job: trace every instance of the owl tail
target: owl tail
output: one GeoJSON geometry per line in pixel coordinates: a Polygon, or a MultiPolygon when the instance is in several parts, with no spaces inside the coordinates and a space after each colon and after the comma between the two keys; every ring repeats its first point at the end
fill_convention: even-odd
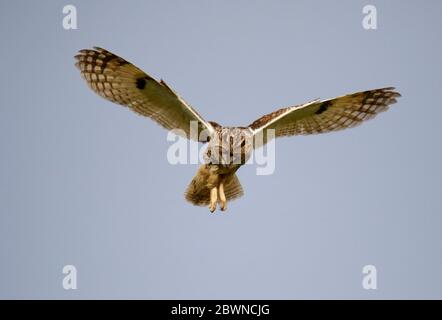
{"type": "MultiPolygon", "coordinates": [[[[210,190],[208,186],[208,182],[209,174],[208,170],[206,170],[204,165],[200,167],[197,173],[193,178],[191,182],[185,192],[185,199],[195,205],[200,206],[204,206],[209,205],[210,201],[210,190]]],[[[227,201],[229,201],[241,197],[244,193],[240,182],[236,174],[232,174],[231,176],[227,177],[224,183],[224,191],[227,201]]]]}

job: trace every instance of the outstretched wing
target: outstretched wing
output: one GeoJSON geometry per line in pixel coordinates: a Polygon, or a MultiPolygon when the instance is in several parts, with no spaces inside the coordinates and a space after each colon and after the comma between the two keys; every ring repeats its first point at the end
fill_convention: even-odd
{"type": "Polygon", "coordinates": [[[267,133],[268,129],[274,129],[274,137],[314,134],[330,132],[356,126],[360,124],[364,121],[374,117],[379,113],[387,110],[390,104],[396,103],[396,98],[401,96],[398,92],[394,91],[394,87],[388,87],[360,92],[322,101],[316,100],[302,105],[284,108],[263,116],[252,123],[249,126],[255,135],[262,134],[262,143],[256,142],[255,147],[259,147],[263,144],[267,143],[267,133]]]}
{"type": "Polygon", "coordinates": [[[214,129],[211,124],[207,122],[190,106],[162,81],[157,81],[129,62],[102,48],[94,47],[94,49],[88,49],[80,50],[78,55],[74,56],[77,60],[76,65],[80,70],[83,77],[91,89],[104,98],[111,101],[128,107],[140,115],[146,116],[152,119],[168,130],[179,129],[184,131],[181,135],[194,140],[198,140],[202,130],[206,129],[208,134],[212,133],[214,129]],[[192,138],[190,134],[191,121],[195,121],[198,126],[198,136],[192,138]]]}

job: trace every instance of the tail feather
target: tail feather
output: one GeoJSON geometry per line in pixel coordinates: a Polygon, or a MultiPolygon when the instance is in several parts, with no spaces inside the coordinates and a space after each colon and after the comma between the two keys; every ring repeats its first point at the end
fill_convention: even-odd
{"type": "Polygon", "coordinates": [[[228,201],[231,200],[239,198],[244,195],[243,189],[239,180],[235,173],[225,184],[224,187],[224,192],[228,201]]]}
{"type": "MultiPolygon", "coordinates": [[[[185,192],[185,199],[195,205],[200,206],[204,206],[209,205],[210,201],[210,189],[208,183],[209,173],[201,167],[198,172],[194,177],[185,192]]],[[[227,201],[231,200],[236,199],[244,195],[243,189],[239,180],[235,173],[227,178],[224,183],[224,191],[227,201]]]]}

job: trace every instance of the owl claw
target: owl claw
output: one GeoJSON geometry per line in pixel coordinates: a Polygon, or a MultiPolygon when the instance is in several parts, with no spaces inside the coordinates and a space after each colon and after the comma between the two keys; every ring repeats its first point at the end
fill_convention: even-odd
{"type": "Polygon", "coordinates": [[[220,183],[218,187],[215,187],[210,190],[210,198],[209,211],[213,213],[216,209],[216,207],[219,200],[220,207],[221,211],[225,211],[227,208],[227,200],[224,191],[224,184],[220,183]]]}
{"type": "Polygon", "coordinates": [[[221,211],[225,211],[227,208],[227,200],[224,191],[224,184],[222,181],[219,185],[219,190],[218,188],[219,195],[220,207],[221,211]]]}
{"type": "Polygon", "coordinates": [[[216,187],[215,187],[211,189],[210,197],[210,201],[209,210],[213,213],[216,209],[217,199],[217,195],[218,191],[216,187]]]}

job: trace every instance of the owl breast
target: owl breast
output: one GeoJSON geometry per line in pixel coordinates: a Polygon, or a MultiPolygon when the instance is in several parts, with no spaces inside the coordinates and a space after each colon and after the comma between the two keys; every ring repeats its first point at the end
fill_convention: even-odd
{"type": "Polygon", "coordinates": [[[222,168],[229,169],[237,168],[247,162],[251,155],[253,136],[251,131],[249,128],[229,127],[223,127],[217,129],[215,133],[210,140],[205,155],[205,159],[208,164],[218,165],[222,168]]]}

